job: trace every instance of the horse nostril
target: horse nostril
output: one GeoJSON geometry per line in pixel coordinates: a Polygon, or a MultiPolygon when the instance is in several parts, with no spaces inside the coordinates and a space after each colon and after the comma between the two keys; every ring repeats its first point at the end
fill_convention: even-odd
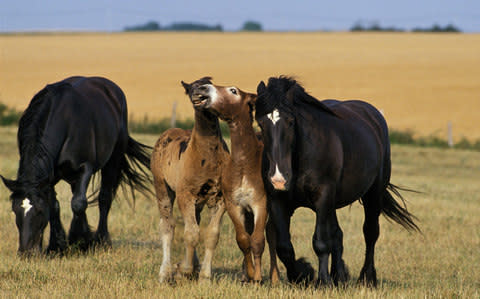
{"type": "Polygon", "coordinates": [[[204,85],[203,85],[199,87],[199,90],[204,91],[208,89],[208,87],[204,85]]]}

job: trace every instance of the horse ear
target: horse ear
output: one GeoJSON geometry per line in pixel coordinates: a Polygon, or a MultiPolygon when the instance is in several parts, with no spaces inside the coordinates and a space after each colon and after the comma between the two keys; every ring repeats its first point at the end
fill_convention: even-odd
{"type": "Polygon", "coordinates": [[[257,94],[259,94],[263,93],[266,89],[265,83],[262,81],[258,84],[257,89],[257,94]]]}
{"type": "Polygon", "coordinates": [[[0,175],[0,176],[2,180],[5,185],[12,193],[19,190],[20,189],[20,185],[17,180],[11,180],[7,179],[4,177],[0,175]]]}
{"type": "Polygon", "coordinates": [[[186,83],[183,81],[181,81],[181,83],[183,86],[185,90],[185,92],[187,95],[190,94],[191,88],[191,84],[186,83]]]}
{"type": "Polygon", "coordinates": [[[286,98],[288,101],[289,102],[293,104],[294,102],[295,97],[296,93],[296,86],[292,86],[294,87],[289,88],[286,94],[286,98]]]}

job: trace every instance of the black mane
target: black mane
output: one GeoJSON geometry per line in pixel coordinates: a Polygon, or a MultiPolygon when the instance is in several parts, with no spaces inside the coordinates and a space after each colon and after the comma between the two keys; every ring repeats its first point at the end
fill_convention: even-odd
{"type": "Polygon", "coordinates": [[[54,167],[52,159],[41,139],[52,103],[52,98],[57,96],[64,88],[72,86],[67,83],[59,83],[48,85],[36,94],[23,114],[19,122],[19,127],[17,137],[19,146],[20,162],[18,173],[18,180],[25,184],[34,186],[52,178],[54,174],[54,167]],[[28,168],[35,171],[24,171],[28,168]],[[27,178],[26,173],[31,173],[27,178]]]}
{"type": "Polygon", "coordinates": [[[338,117],[338,115],[323,103],[310,95],[304,89],[294,78],[286,76],[281,76],[279,77],[270,77],[266,88],[263,93],[258,94],[258,98],[256,104],[256,113],[257,117],[262,116],[271,112],[276,108],[292,113],[296,112],[296,107],[305,106],[309,106],[321,110],[338,117]]]}

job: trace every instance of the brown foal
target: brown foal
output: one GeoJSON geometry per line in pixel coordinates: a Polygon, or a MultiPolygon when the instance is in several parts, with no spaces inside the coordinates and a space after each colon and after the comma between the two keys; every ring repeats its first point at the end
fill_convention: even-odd
{"type": "MultiPolygon", "coordinates": [[[[208,83],[194,87],[196,93],[200,95],[205,107],[216,114],[221,119],[227,122],[231,137],[231,155],[222,173],[222,183],[227,211],[235,227],[237,243],[244,255],[244,267],[247,279],[251,281],[261,281],[261,258],[264,250],[265,240],[264,232],[267,218],[267,200],[261,174],[261,168],[263,144],[257,137],[252,125],[253,119],[252,113],[256,98],[255,94],[247,93],[235,87],[228,87],[218,86],[208,83]]],[[[272,282],[278,282],[278,272],[274,248],[270,249],[271,263],[270,275],[272,282]]],[[[267,238],[271,237],[270,228],[267,232],[267,238]]]]}
{"type": "Polygon", "coordinates": [[[211,278],[211,265],[213,254],[219,238],[219,229],[225,208],[222,192],[222,170],[229,157],[228,149],[222,137],[217,116],[205,109],[203,96],[196,92],[198,87],[207,84],[211,84],[210,78],[206,77],[189,84],[182,83],[194,107],[195,113],[195,122],[193,131],[188,131],[176,128],[168,130],[162,134],[156,143],[152,155],[151,164],[160,215],[160,232],[163,249],[163,259],[159,274],[160,282],[171,280],[174,276],[175,269],[172,265],[170,256],[172,239],[174,235],[175,221],[172,214],[174,200],[177,199],[179,209],[183,217],[185,224],[184,236],[186,252],[185,257],[179,269],[182,274],[189,275],[193,274],[195,261],[198,262],[195,249],[199,242],[199,231],[200,213],[206,204],[210,210],[210,221],[205,234],[205,255],[199,274],[200,278],[211,278]]]}

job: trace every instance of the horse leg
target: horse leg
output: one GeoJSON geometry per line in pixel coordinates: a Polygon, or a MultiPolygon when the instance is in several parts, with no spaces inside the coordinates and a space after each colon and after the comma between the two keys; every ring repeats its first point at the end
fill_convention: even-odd
{"type": "Polygon", "coordinates": [[[60,206],[58,201],[56,197],[54,188],[52,187],[49,193],[49,200],[50,220],[49,218],[50,224],[50,236],[49,245],[47,249],[47,253],[63,253],[67,247],[66,234],[61,222],[60,215],[60,206]]]}
{"type": "Polygon", "coordinates": [[[86,191],[91,177],[93,173],[91,165],[83,164],[80,168],[81,173],[79,178],[76,182],[72,184],[72,189],[73,197],[71,202],[71,206],[73,213],[73,217],[69,232],[69,244],[76,244],[80,249],[85,250],[88,248],[92,240],[92,236],[90,228],[88,224],[86,213],[87,204],[86,191]]]}
{"type": "Polygon", "coordinates": [[[243,264],[244,272],[246,280],[252,280],[254,277],[254,267],[252,257],[250,240],[250,236],[246,230],[245,223],[245,217],[244,213],[243,208],[233,203],[227,198],[227,210],[235,228],[237,245],[238,245],[244,256],[244,260],[243,264]]]}
{"type": "Polygon", "coordinates": [[[343,233],[339,225],[336,213],[333,213],[331,221],[333,225],[333,243],[332,252],[331,269],[331,273],[330,273],[335,285],[338,285],[338,283],[344,283],[348,281],[349,277],[348,270],[342,258],[343,252],[343,233]]]}
{"type": "MultiPolygon", "coordinates": [[[[254,225],[254,229],[251,235],[251,244],[255,265],[255,270],[253,278],[255,282],[259,282],[262,280],[261,269],[262,261],[261,261],[264,250],[265,244],[265,227],[267,215],[266,208],[265,204],[262,205],[258,204],[252,208],[254,215],[254,220],[253,218],[254,225]]],[[[261,202],[265,203],[265,199],[261,202]]]]}
{"type": "Polygon", "coordinates": [[[199,276],[202,279],[210,279],[212,274],[211,266],[214,252],[216,247],[218,243],[219,238],[220,228],[222,217],[225,211],[225,203],[223,199],[218,200],[215,205],[209,206],[210,217],[210,221],[206,230],[205,235],[205,254],[199,276]]]}
{"type": "Polygon", "coordinates": [[[269,274],[272,285],[278,283],[279,279],[279,272],[277,263],[276,244],[275,226],[271,219],[271,217],[268,217],[268,220],[266,224],[266,237],[268,245],[270,257],[270,272],[269,274]]]}
{"type": "Polygon", "coordinates": [[[170,281],[173,277],[174,269],[171,264],[171,246],[174,235],[175,225],[175,220],[173,217],[173,205],[175,198],[175,193],[169,188],[163,179],[154,179],[154,184],[156,192],[157,202],[160,214],[160,238],[162,242],[163,256],[162,263],[160,268],[159,277],[160,282],[170,281]]]}
{"type": "Polygon", "coordinates": [[[195,197],[185,192],[185,194],[177,194],[177,197],[179,209],[183,217],[185,226],[184,229],[185,257],[180,267],[180,271],[185,275],[192,275],[194,270],[194,263],[195,249],[199,242],[199,238],[200,230],[196,218],[195,201],[195,197]]]}
{"type": "Polygon", "coordinates": [[[121,156],[116,150],[110,159],[101,171],[101,181],[100,192],[98,196],[99,208],[99,220],[97,230],[94,239],[97,244],[108,247],[111,247],[111,241],[108,228],[108,216],[114,196],[120,183],[120,170],[119,165],[121,156]]]}
{"type": "Polygon", "coordinates": [[[382,192],[378,192],[378,188],[373,187],[362,198],[365,216],[363,228],[364,237],[366,245],[365,261],[360,273],[358,281],[367,285],[376,287],[377,283],[376,272],[374,264],[374,257],[375,245],[379,235],[379,217],[381,210],[381,206],[380,201],[382,192]]]}
{"type": "Polygon", "coordinates": [[[276,233],[276,251],[280,259],[287,269],[287,277],[290,282],[299,283],[307,283],[313,279],[314,275],[314,271],[310,264],[303,259],[295,260],[295,252],[291,242],[290,229],[290,223],[291,213],[284,204],[287,200],[284,198],[274,198],[272,201],[270,210],[276,233]]]}
{"type": "Polygon", "coordinates": [[[333,233],[334,224],[331,220],[337,217],[333,214],[337,213],[332,203],[333,195],[332,193],[334,188],[327,186],[323,186],[316,199],[315,206],[316,217],[315,232],[312,241],[314,250],[318,258],[319,265],[318,272],[318,283],[322,285],[329,285],[332,281],[328,269],[328,264],[329,256],[332,251],[333,233]]]}

